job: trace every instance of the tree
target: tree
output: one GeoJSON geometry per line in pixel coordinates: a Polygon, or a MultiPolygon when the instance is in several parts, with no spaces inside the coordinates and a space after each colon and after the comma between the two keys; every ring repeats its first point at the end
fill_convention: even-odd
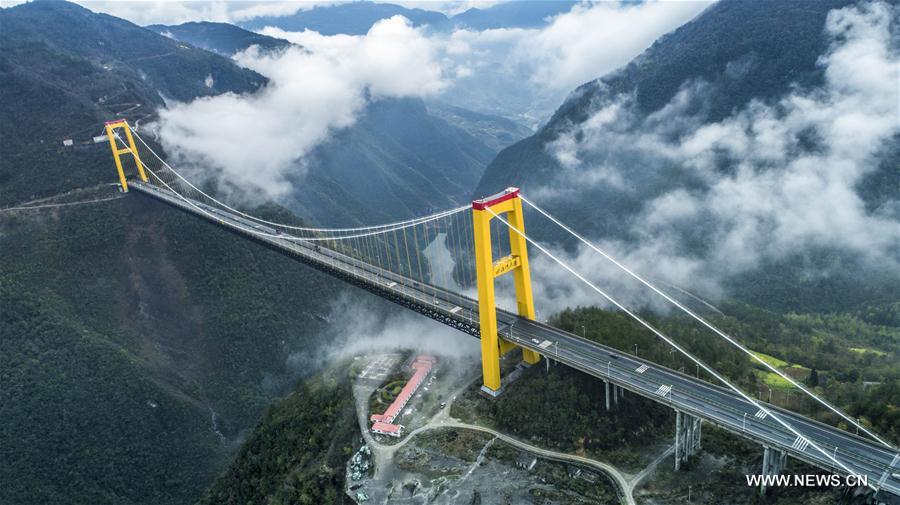
{"type": "Polygon", "coordinates": [[[807,384],[811,387],[817,387],[819,384],[819,379],[817,370],[814,368],[812,368],[808,378],[807,380],[807,384]]]}

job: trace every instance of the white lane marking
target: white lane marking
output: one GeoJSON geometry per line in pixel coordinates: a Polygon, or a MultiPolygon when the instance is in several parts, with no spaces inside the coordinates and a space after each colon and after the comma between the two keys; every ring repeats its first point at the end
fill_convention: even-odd
{"type": "Polygon", "coordinates": [[[672,387],[671,385],[662,385],[656,390],[655,394],[660,395],[658,396],[665,396],[671,391],[672,387]]]}
{"type": "Polygon", "coordinates": [[[893,468],[900,458],[900,452],[894,456],[894,457],[889,465],[887,469],[879,480],[878,487],[881,487],[887,479],[888,476],[893,468]]]}
{"type": "Polygon", "coordinates": [[[542,349],[546,349],[553,344],[552,343],[552,342],[548,340],[545,340],[537,346],[542,349]]]}
{"type": "Polygon", "coordinates": [[[645,364],[643,364],[634,370],[638,373],[644,373],[649,367],[645,364]]]}
{"type": "Polygon", "coordinates": [[[766,418],[768,414],[763,410],[758,410],[755,414],[754,416],[757,418],[761,419],[765,419],[766,418]]]}
{"type": "Polygon", "coordinates": [[[454,314],[462,310],[462,308],[458,306],[455,307],[449,311],[452,314],[454,314]]]}
{"type": "Polygon", "coordinates": [[[798,436],[796,440],[793,443],[791,447],[802,452],[806,449],[809,444],[808,440],[801,436],[798,436]]]}

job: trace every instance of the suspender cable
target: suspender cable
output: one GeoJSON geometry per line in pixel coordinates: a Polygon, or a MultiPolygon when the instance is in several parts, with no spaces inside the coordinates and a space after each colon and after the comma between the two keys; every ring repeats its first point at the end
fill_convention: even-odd
{"type": "Polygon", "coordinates": [[[391,233],[393,234],[394,248],[396,254],[397,260],[397,273],[402,274],[403,271],[402,268],[401,258],[398,243],[396,229],[391,233]]]}
{"type": "Polygon", "coordinates": [[[419,250],[419,242],[417,236],[417,225],[412,227],[414,238],[414,251],[416,255],[416,260],[418,268],[419,277],[420,283],[425,284],[419,250]]]}
{"type": "Polygon", "coordinates": [[[407,237],[406,230],[404,227],[403,232],[404,251],[406,256],[407,262],[408,271],[407,272],[407,276],[411,278],[413,277],[413,271],[411,265],[411,261],[408,248],[408,242],[407,237]]]}

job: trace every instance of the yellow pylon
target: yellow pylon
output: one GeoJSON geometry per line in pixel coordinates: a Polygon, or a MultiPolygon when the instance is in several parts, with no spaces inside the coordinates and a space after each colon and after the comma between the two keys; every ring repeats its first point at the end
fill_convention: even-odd
{"type": "MultiPolygon", "coordinates": [[[[506,219],[510,225],[524,234],[524,217],[518,188],[509,188],[503,192],[484,199],[473,201],[473,225],[482,353],[483,381],[482,391],[494,396],[498,395],[501,389],[499,357],[517,346],[513,343],[505,340],[498,335],[494,283],[494,279],[509,272],[513,273],[519,315],[533,320],[535,316],[526,241],[524,236],[510,229],[509,234],[511,254],[494,262],[492,256],[490,223],[495,214],[507,214],[506,219]]],[[[540,354],[523,348],[523,358],[526,363],[533,364],[540,360],[540,354]]]]}
{"type": "Polygon", "coordinates": [[[135,144],[130,127],[124,119],[109,121],[105,123],[106,132],[115,161],[121,185],[123,192],[127,192],[128,188],[121,158],[122,153],[130,153],[133,155],[140,178],[144,182],[148,181],[135,144]],[[128,146],[119,150],[116,140],[115,130],[120,128],[124,130],[128,146]]]}

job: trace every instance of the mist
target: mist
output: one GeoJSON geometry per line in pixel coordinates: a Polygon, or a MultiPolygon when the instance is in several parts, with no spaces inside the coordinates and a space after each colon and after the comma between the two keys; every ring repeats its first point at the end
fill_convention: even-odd
{"type": "MultiPolygon", "coordinates": [[[[709,4],[705,2],[647,2],[637,5],[604,3],[580,5],[550,21],[544,29],[457,30],[447,33],[414,26],[402,15],[376,22],[366,35],[322,35],[314,31],[290,32],[269,26],[259,31],[263,34],[288,40],[296,45],[280,52],[261,51],[255,46],[234,56],[235,62],[270,79],[261,91],[248,95],[225,94],[184,103],[173,103],[159,112],[159,121],[147,127],[156,132],[171,160],[197,180],[219,184],[219,191],[241,188],[234,194],[255,200],[290,199],[297,184],[301,185],[313,151],[339,130],[353,125],[369,103],[388,98],[416,98],[444,101],[480,112],[495,113],[534,127],[550,115],[574,86],[613,70],[640,53],[658,37],[689,20],[709,4]]],[[[246,16],[253,12],[247,5],[244,10],[227,10],[215,16],[246,16]]],[[[290,13],[290,4],[267,6],[273,12],[290,13]]]]}
{"type": "MultiPolygon", "coordinates": [[[[725,279],[808,249],[838,250],[872,266],[896,272],[900,267],[900,226],[897,195],[874,207],[859,192],[860,183],[878,168],[882,150],[900,134],[898,87],[900,60],[890,26],[899,9],[880,1],[830,12],[825,28],[831,47],[817,62],[824,71],[825,85],[815,89],[795,89],[771,104],[755,101],[721,121],[709,122],[702,112],[710,84],[702,81],[688,82],[668,105],[646,117],[638,112],[633,95],[616,95],[596,104],[588,120],[565,131],[548,149],[561,167],[555,180],[539,188],[530,188],[528,196],[547,209],[566,202],[622,197],[638,204],[638,211],[616,215],[615,232],[594,238],[599,246],[627,265],[653,279],[691,289],[713,297],[721,296],[725,279]]],[[[602,284],[617,287],[635,304],[647,298],[641,290],[629,289],[603,259],[585,247],[557,253],[602,284]]],[[[565,272],[558,277],[542,273],[542,283],[570,305],[600,298],[596,294],[565,285],[578,281],[565,272]]]]}
{"type": "Polygon", "coordinates": [[[381,353],[393,350],[411,350],[451,358],[477,357],[480,352],[479,340],[468,335],[420,315],[396,308],[386,302],[360,296],[356,293],[344,292],[334,303],[329,317],[333,323],[329,330],[334,335],[321,358],[328,362],[334,362],[368,353],[381,353]]]}
{"type": "Polygon", "coordinates": [[[327,140],[333,131],[351,126],[368,102],[385,98],[422,97],[435,93],[445,87],[445,79],[432,42],[403,17],[396,16],[375,24],[366,36],[329,38],[331,43],[315,45],[314,50],[294,45],[281,52],[262,52],[255,45],[235,56],[236,62],[267,77],[271,81],[263,90],[251,95],[226,94],[198,99],[189,103],[176,103],[161,111],[158,123],[149,127],[156,130],[169,156],[181,167],[195,167],[192,175],[201,178],[221,179],[266,199],[280,199],[290,194],[295,180],[302,180],[306,167],[305,158],[315,146],[327,140]]]}

